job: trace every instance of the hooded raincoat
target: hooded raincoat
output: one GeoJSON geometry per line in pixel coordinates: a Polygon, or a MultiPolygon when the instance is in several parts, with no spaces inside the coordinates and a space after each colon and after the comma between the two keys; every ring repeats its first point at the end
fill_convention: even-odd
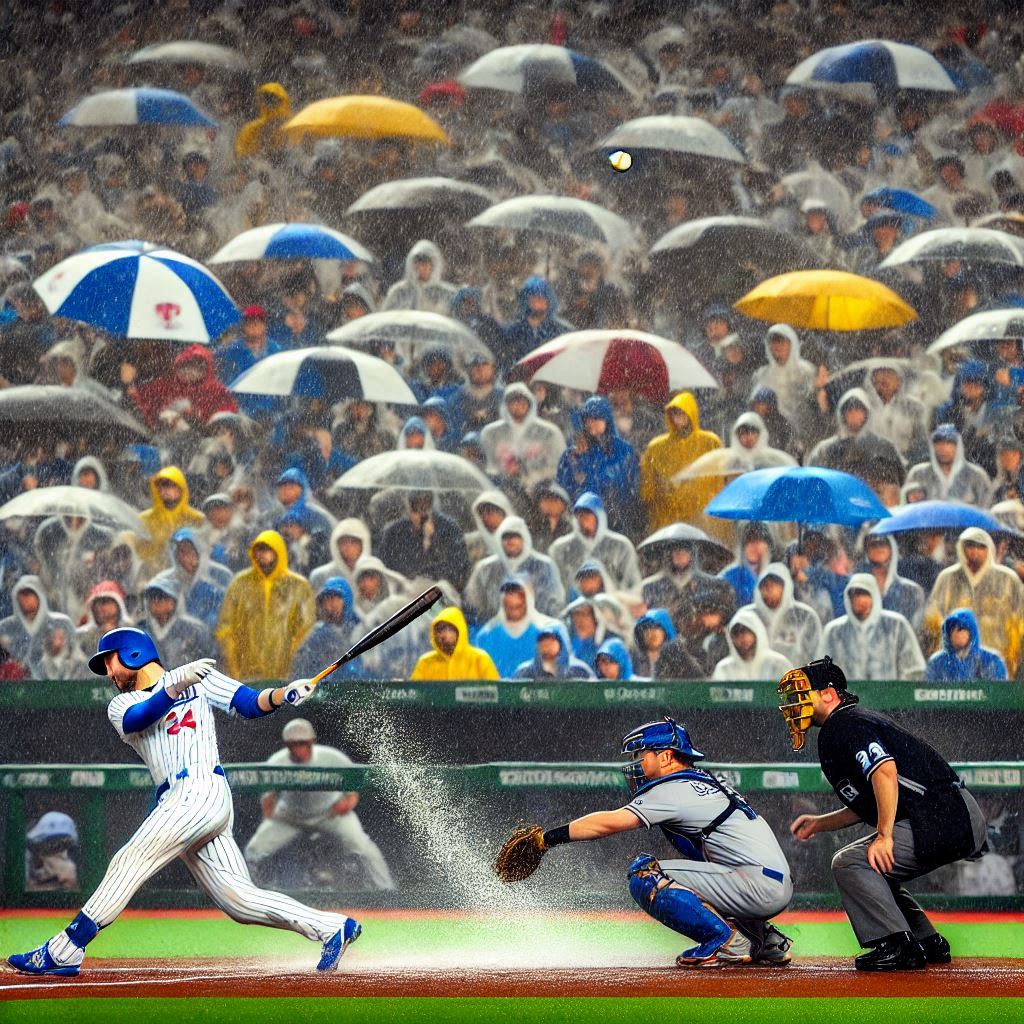
{"type": "Polygon", "coordinates": [[[315,603],[312,589],[305,579],[289,571],[286,546],[280,534],[268,529],[257,536],[248,549],[252,567],[236,575],[227,590],[222,607],[216,634],[224,659],[227,674],[239,680],[286,680],[295,652],[316,620],[315,603]],[[274,550],[278,560],[269,574],[263,574],[253,551],[257,544],[265,544],[274,550]]]}
{"type": "MultiPolygon", "coordinates": [[[[896,612],[904,616],[917,633],[922,626],[925,603],[925,596],[922,587],[915,582],[898,574],[900,555],[895,535],[883,535],[883,539],[888,542],[891,554],[884,581],[880,585],[882,596],[882,607],[886,610],[896,612]]],[[[872,563],[866,559],[857,568],[857,572],[872,572],[872,563]]]]}
{"type": "Polygon", "coordinates": [[[514,363],[545,342],[559,335],[573,330],[573,326],[558,316],[559,303],[550,283],[542,276],[531,276],[523,283],[518,295],[518,310],[516,319],[504,328],[504,342],[499,364],[502,371],[506,372],[514,363]],[[548,304],[545,316],[535,328],[528,320],[530,296],[543,296],[548,304]]]}
{"type": "Polygon", "coordinates": [[[187,614],[183,606],[179,584],[173,576],[166,576],[160,580],[153,580],[147,587],[147,593],[157,590],[173,598],[176,603],[174,611],[162,625],[147,611],[145,616],[137,625],[152,637],[161,656],[161,663],[167,668],[179,666],[205,657],[216,657],[216,647],[211,630],[206,624],[187,614]]]}
{"type": "Polygon", "coordinates": [[[562,614],[562,619],[566,626],[573,655],[595,669],[595,659],[600,646],[610,637],[617,636],[621,638],[624,634],[619,632],[623,620],[627,617],[625,611],[616,599],[606,594],[600,593],[591,597],[578,597],[567,605],[562,614]],[[573,614],[584,608],[591,610],[595,625],[595,630],[592,636],[584,638],[576,628],[573,614]]]}
{"type": "Polygon", "coordinates": [[[842,395],[836,407],[836,433],[823,440],[813,448],[805,461],[805,465],[819,466],[852,474],[869,481],[880,480],[902,485],[906,474],[903,460],[894,445],[875,431],[869,397],[862,388],[851,388],[842,395]],[[851,402],[860,403],[868,412],[862,427],[853,434],[843,418],[844,408],[851,402]]]}
{"type": "Polygon", "coordinates": [[[515,461],[521,467],[519,477],[524,487],[530,488],[541,481],[553,479],[566,446],[565,438],[558,426],[538,417],[536,398],[525,384],[519,382],[509,385],[505,390],[501,406],[501,418],[481,430],[480,441],[487,458],[487,471],[492,474],[506,475],[511,464],[515,461]],[[508,400],[517,395],[528,401],[529,409],[521,423],[516,423],[507,409],[508,400]]]}
{"type": "Polygon", "coordinates": [[[642,582],[635,548],[628,538],[609,529],[605,507],[600,497],[592,492],[584,492],[577,500],[573,509],[574,513],[584,510],[593,513],[597,519],[597,530],[591,539],[583,534],[577,518],[573,515],[573,532],[556,540],[549,550],[549,556],[557,567],[566,590],[572,587],[576,571],[587,560],[598,560],[605,570],[614,590],[637,592],[642,582]]]}
{"type": "Polygon", "coordinates": [[[404,278],[390,287],[381,306],[382,310],[405,309],[431,312],[445,316],[450,314],[452,300],[457,290],[456,286],[443,280],[445,261],[438,247],[431,241],[423,239],[414,244],[406,255],[404,278]],[[426,282],[420,282],[414,269],[417,258],[430,260],[432,267],[430,276],[426,282]]]}
{"type": "Polygon", "coordinates": [[[950,424],[944,424],[933,433],[933,443],[929,448],[929,461],[920,463],[912,467],[907,476],[907,482],[925,487],[929,499],[957,501],[983,508],[987,507],[992,483],[987,473],[978,465],[968,462],[965,455],[963,440],[959,432],[950,424]],[[956,443],[956,450],[952,464],[948,473],[943,471],[937,460],[934,447],[935,435],[956,443]]]}
{"type": "Polygon", "coordinates": [[[552,623],[552,619],[536,611],[532,589],[528,582],[516,580],[525,594],[527,607],[525,616],[517,622],[508,621],[499,595],[499,611],[477,632],[476,643],[489,655],[503,679],[511,679],[519,665],[533,657],[537,637],[541,628],[552,623]]]}
{"type": "Polygon", "coordinates": [[[942,621],[957,608],[970,608],[976,617],[982,645],[1002,656],[1011,678],[1015,678],[1021,662],[1021,642],[1024,629],[1024,586],[1014,571],[996,563],[994,542],[986,531],[973,527],[965,530],[959,535],[956,545],[958,563],[945,569],[939,574],[929,600],[925,615],[926,641],[931,649],[936,647],[942,621]],[[967,540],[986,546],[988,555],[979,573],[971,573],[962,547],[967,540]]]}
{"type": "Polygon", "coordinates": [[[789,324],[777,323],[768,328],[764,337],[764,347],[767,364],[756,370],[751,381],[751,388],[769,387],[775,392],[780,410],[791,421],[799,422],[805,419],[814,397],[816,370],[813,364],[801,357],[801,343],[797,333],[789,324]],[[774,335],[781,335],[790,341],[790,351],[786,362],[781,364],[774,358],[769,339],[774,335]]]}
{"type": "Polygon", "coordinates": [[[894,361],[877,360],[865,374],[863,389],[868,396],[872,427],[878,434],[892,442],[902,456],[915,461],[925,456],[927,452],[927,438],[925,426],[925,407],[919,400],[907,393],[904,369],[900,364],[894,361]],[[899,379],[899,391],[887,402],[883,402],[874,386],[873,375],[877,370],[889,370],[899,379]]]}
{"type": "Polygon", "coordinates": [[[186,527],[173,533],[169,546],[172,567],[158,574],[156,581],[173,581],[180,591],[186,614],[202,622],[210,629],[215,629],[226,590],[232,579],[232,574],[228,568],[211,560],[209,546],[204,532],[186,527]],[[183,545],[191,545],[198,557],[198,567],[190,576],[177,560],[177,551],[183,545]]]}
{"type": "Polygon", "coordinates": [[[351,585],[354,581],[356,566],[361,558],[372,555],[371,535],[369,529],[361,518],[344,518],[331,530],[330,547],[331,560],[316,568],[310,573],[309,580],[312,587],[318,593],[329,577],[341,577],[351,585]],[[361,551],[352,567],[344,560],[339,549],[339,542],[344,538],[353,538],[361,543],[361,551]]]}
{"type": "Polygon", "coordinates": [[[205,425],[218,412],[237,413],[238,406],[233,393],[216,378],[214,356],[208,347],[196,344],[188,346],[175,358],[171,372],[146,383],[131,395],[150,429],[157,428],[163,412],[172,411],[178,414],[185,423],[191,426],[205,425]],[[188,363],[196,363],[202,366],[204,376],[198,381],[185,380],[177,374],[188,363]]]}
{"type": "Polygon", "coordinates": [[[538,650],[531,660],[522,662],[515,671],[513,678],[522,680],[575,679],[595,679],[594,673],[586,663],[573,655],[565,626],[560,622],[553,622],[539,629],[538,641],[545,636],[556,636],[561,646],[558,655],[553,662],[544,662],[538,650]]]}
{"type": "Polygon", "coordinates": [[[108,579],[100,582],[94,586],[88,595],[86,603],[87,619],[76,631],[80,648],[90,657],[96,650],[100,638],[107,629],[99,625],[93,612],[93,603],[99,599],[106,598],[114,601],[119,607],[119,618],[114,626],[126,626],[134,624],[127,610],[124,592],[117,582],[108,579]]]}
{"type": "Polygon", "coordinates": [[[404,603],[407,598],[409,586],[408,580],[403,575],[388,568],[379,557],[365,554],[356,563],[353,570],[353,582],[356,611],[369,623],[371,616],[376,614],[381,605],[389,600],[400,599],[404,603]],[[381,585],[377,594],[372,600],[362,596],[359,587],[359,580],[365,574],[375,574],[380,577],[381,585]]]}
{"type": "Polygon", "coordinates": [[[777,681],[794,666],[788,658],[771,647],[765,625],[752,606],[739,609],[730,621],[725,634],[730,654],[716,665],[712,673],[712,681],[777,681]],[[748,661],[739,655],[732,640],[732,629],[737,625],[742,625],[751,631],[757,639],[753,655],[748,661]]]}
{"type": "Polygon", "coordinates": [[[280,83],[273,82],[262,84],[256,92],[260,116],[242,126],[236,138],[235,153],[238,158],[270,155],[282,149],[286,141],[282,128],[292,115],[289,95],[280,83]]]}
{"type": "Polygon", "coordinates": [[[483,506],[490,505],[502,510],[506,519],[514,513],[511,501],[499,490],[493,489],[481,492],[471,505],[471,511],[476,529],[464,536],[471,564],[475,566],[482,558],[498,554],[501,550],[496,529],[492,534],[484,524],[479,511],[483,506]]]}
{"type": "Polygon", "coordinates": [[[67,615],[50,611],[47,594],[38,576],[25,574],[12,587],[12,614],[0,621],[0,644],[13,660],[27,667],[42,655],[44,640],[50,628],[64,628],[69,639],[75,635],[75,626],[67,615]],[[17,596],[23,592],[33,592],[38,599],[38,609],[31,619],[22,611],[17,596]]]}
{"type": "MultiPolygon", "coordinates": [[[[718,436],[700,428],[699,408],[693,394],[682,392],[672,398],[665,408],[666,433],[654,438],[645,449],[640,465],[640,498],[647,510],[648,528],[650,533],[676,522],[685,522],[703,527],[708,521],[703,514],[704,508],[725,483],[720,477],[674,482],[676,475],[705,453],[723,446],[718,436]],[[677,409],[686,414],[692,426],[691,432],[685,437],[675,428],[668,414],[670,409],[677,409]]],[[[723,528],[719,520],[716,525],[709,523],[719,537],[723,528]]]]}
{"type": "MultiPolygon", "coordinates": [[[[294,678],[311,678],[350,648],[360,637],[362,630],[362,622],[356,611],[351,587],[346,579],[338,576],[328,578],[317,594],[317,604],[330,593],[339,596],[345,603],[342,623],[335,623],[320,619],[303,641],[293,657],[290,674],[294,678]]],[[[357,678],[363,674],[361,660],[357,658],[343,666],[339,671],[342,677],[357,678]]]]}
{"type": "Polygon", "coordinates": [[[981,645],[978,625],[973,612],[966,608],[959,608],[949,614],[942,624],[942,639],[943,649],[933,654],[927,662],[925,680],[931,682],[958,682],[1004,680],[1008,677],[1006,665],[998,654],[981,645]],[[968,646],[960,652],[954,651],[950,637],[952,629],[966,629],[971,637],[968,646]]]}
{"type": "Polygon", "coordinates": [[[700,666],[688,651],[684,639],[678,635],[667,610],[663,608],[655,608],[650,610],[637,621],[634,630],[633,671],[637,676],[658,679],[700,679],[704,675],[700,666]],[[653,666],[643,640],[644,631],[653,626],[660,626],[665,631],[665,641],[653,666]]]}
{"type": "Polygon", "coordinates": [[[461,611],[457,608],[448,608],[441,612],[433,621],[430,632],[432,651],[421,656],[410,676],[412,681],[487,680],[496,680],[500,678],[498,669],[486,650],[470,645],[467,624],[461,611]],[[438,647],[435,636],[435,626],[444,623],[452,626],[458,631],[458,638],[452,655],[447,655],[438,647]]]}
{"type": "Polygon", "coordinates": [[[819,656],[829,655],[851,680],[916,680],[923,677],[925,662],[915,634],[908,620],[897,613],[884,610],[877,582],[871,573],[854,573],[844,588],[844,603],[846,614],[829,623],[824,629],[819,656]],[[864,590],[872,596],[872,607],[865,620],[860,620],[852,613],[850,595],[852,590],[864,590]]]}
{"type": "MultiPolygon", "coordinates": [[[[613,637],[603,642],[597,652],[596,657],[610,659],[618,665],[619,671],[616,681],[629,681],[634,679],[632,660],[628,649],[621,639],[613,637]]],[[[598,675],[598,679],[609,678],[604,676],[598,675]]]]}
{"type": "Polygon", "coordinates": [[[88,667],[85,657],[82,653],[76,632],[68,632],[67,628],[56,620],[48,619],[44,626],[40,645],[36,653],[30,658],[28,666],[31,678],[37,680],[54,680],[67,681],[95,679],[88,667]]]}
{"type": "Polygon", "coordinates": [[[769,564],[759,576],[754,595],[753,608],[765,626],[769,647],[785,657],[794,665],[804,665],[815,658],[821,642],[822,625],[819,617],[813,608],[795,599],[792,578],[788,568],[782,562],[774,562],[769,564]],[[772,609],[767,606],[760,591],[760,584],[769,576],[779,580],[783,587],[783,596],[777,608],[772,609]]]}
{"type": "Polygon", "coordinates": [[[33,541],[33,549],[39,561],[40,575],[48,592],[53,595],[55,603],[77,622],[84,611],[86,594],[100,579],[102,558],[114,539],[112,531],[93,523],[89,517],[81,517],[81,522],[76,524],[70,516],[54,516],[46,519],[38,526],[33,541]]]}
{"type": "Polygon", "coordinates": [[[136,539],[135,548],[140,560],[140,578],[146,580],[168,566],[168,544],[173,533],[183,527],[201,528],[206,521],[201,512],[189,505],[189,489],[184,474],[177,466],[168,466],[156,473],[149,481],[152,504],[151,508],[142,512],[140,516],[148,532],[148,538],[140,537],[136,539]],[[162,480],[170,481],[181,490],[181,497],[175,505],[167,507],[160,498],[157,485],[162,480]]]}

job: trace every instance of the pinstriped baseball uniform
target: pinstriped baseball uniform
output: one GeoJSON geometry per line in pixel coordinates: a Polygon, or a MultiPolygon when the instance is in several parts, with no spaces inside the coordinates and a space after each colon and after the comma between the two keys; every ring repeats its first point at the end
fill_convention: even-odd
{"type": "Polygon", "coordinates": [[[114,856],[98,888],[81,910],[101,928],[113,922],[144,882],[177,856],[182,858],[197,881],[221,910],[237,921],[293,930],[312,940],[325,941],[344,926],[347,917],[312,909],[285,895],[256,887],[232,834],[233,809],[230,791],[220,765],[213,709],[235,716],[232,701],[241,684],[213,669],[201,683],[185,691],[160,720],[137,732],[124,733],[123,720],[130,707],[151,697],[152,689],[117,694],[108,706],[108,717],[123,740],[139,754],[158,785],[156,806],[125,845],[114,856]]]}

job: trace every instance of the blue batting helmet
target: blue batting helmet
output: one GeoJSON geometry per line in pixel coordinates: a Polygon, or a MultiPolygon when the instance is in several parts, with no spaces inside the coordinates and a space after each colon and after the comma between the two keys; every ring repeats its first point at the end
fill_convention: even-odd
{"type": "Polygon", "coordinates": [[[662,720],[644,724],[631,731],[623,738],[621,753],[630,756],[630,761],[621,767],[632,792],[648,781],[642,767],[641,762],[644,751],[674,750],[691,761],[705,759],[705,754],[693,748],[686,730],[666,715],[662,720]]]}
{"type": "Polygon", "coordinates": [[[112,652],[117,652],[121,661],[128,669],[138,669],[151,662],[160,663],[160,657],[152,638],[143,630],[133,627],[120,627],[108,631],[99,640],[96,653],[90,658],[88,664],[91,671],[98,675],[106,675],[105,655],[112,652]]]}

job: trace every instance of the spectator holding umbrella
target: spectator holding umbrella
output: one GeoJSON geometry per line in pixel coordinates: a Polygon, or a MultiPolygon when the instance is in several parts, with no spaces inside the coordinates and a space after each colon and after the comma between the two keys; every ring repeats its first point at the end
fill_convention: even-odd
{"type": "Polygon", "coordinates": [[[155,378],[137,387],[132,382],[126,391],[151,429],[185,429],[205,425],[216,413],[236,413],[239,407],[232,393],[216,379],[214,358],[209,349],[201,345],[190,345],[176,357],[170,373],[155,378]]]}
{"type": "Polygon", "coordinates": [[[942,650],[932,655],[927,664],[925,678],[928,682],[960,682],[1002,680],[1007,678],[1006,665],[997,653],[982,646],[977,621],[972,611],[967,608],[959,608],[950,613],[942,623],[942,650]]]}

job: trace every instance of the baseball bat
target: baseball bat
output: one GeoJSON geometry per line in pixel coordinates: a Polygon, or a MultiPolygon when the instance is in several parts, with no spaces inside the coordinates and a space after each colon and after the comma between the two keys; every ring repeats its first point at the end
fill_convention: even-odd
{"type": "Polygon", "coordinates": [[[318,673],[310,682],[314,686],[348,662],[353,660],[393,636],[425,612],[442,597],[442,590],[436,585],[429,588],[397,611],[385,621],[366,634],[337,660],[318,673]]]}

